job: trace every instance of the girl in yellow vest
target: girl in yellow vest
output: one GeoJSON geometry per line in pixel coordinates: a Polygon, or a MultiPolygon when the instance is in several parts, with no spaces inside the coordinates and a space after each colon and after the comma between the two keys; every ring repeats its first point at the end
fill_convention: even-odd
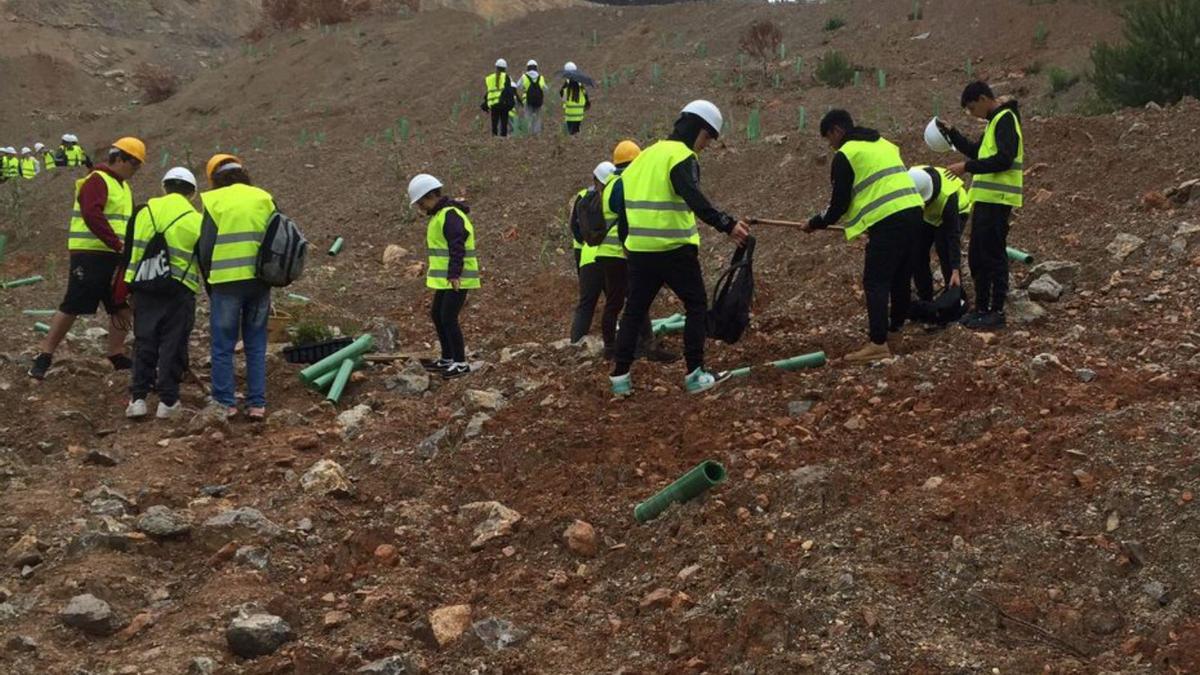
{"type": "Polygon", "coordinates": [[[944,282],[947,289],[961,286],[961,245],[960,241],[962,224],[970,210],[970,202],[963,182],[944,168],[928,166],[913,166],[909,172],[925,205],[923,212],[923,226],[914,240],[912,273],[917,299],[930,302],[933,298],[933,286],[929,263],[930,248],[936,249],[944,282]]]}
{"type": "Polygon", "coordinates": [[[246,362],[246,394],[247,416],[254,420],[264,419],[266,412],[266,370],[267,330],[271,304],[270,287],[256,277],[258,252],[269,221],[276,210],[272,195],[254,185],[240,158],[227,154],[216,154],[207,163],[207,174],[212,189],[202,194],[203,216],[199,248],[199,262],[205,276],[210,298],[211,366],[212,401],[222,415],[237,416],[234,350],[240,336],[243,343],[246,362]]]}
{"type": "Polygon", "coordinates": [[[590,109],[590,103],[585,85],[570,77],[579,71],[573,62],[566,62],[563,73],[568,77],[560,90],[560,97],[562,101],[565,122],[568,135],[575,135],[580,132],[582,123],[586,115],[586,111],[590,109]]]}
{"type": "Polygon", "coordinates": [[[428,259],[426,286],[434,291],[431,314],[441,350],[439,359],[421,361],[427,370],[441,374],[446,379],[460,377],[470,372],[459,316],[465,304],[469,290],[481,288],[479,265],[476,254],[475,233],[467,206],[442,195],[443,183],[429,174],[419,174],[411,179],[407,189],[411,204],[430,216],[426,233],[426,244],[428,259]]]}
{"type": "Polygon", "coordinates": [[[597,165],[592,173],[593,183],[591,187],[579,190],[572,206],[570,220],[573,239],[579,244],[577,264],[578,265],[579,299],[574,312],[570,336],[571,343],[579,342],[590,330],[596,306],[605,287],[604,273],[597,261],[599,246],[589,245],[582,241],[580,202],[590,192],[603,193],[604,187],[617,169],[613,163],[605,161],[597,165]]]}

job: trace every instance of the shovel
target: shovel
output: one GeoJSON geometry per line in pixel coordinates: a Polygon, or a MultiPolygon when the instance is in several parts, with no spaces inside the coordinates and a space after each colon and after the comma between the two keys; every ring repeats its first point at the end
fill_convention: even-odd
{"type": "MultiPolygon", "coordinates": [[[[750,218],[747,222],[752,225],[761,225],[787,227],[802,228],[806,227],[807,223],[794,221],[754,218],[750,218]]],[[[839,231],[847,229],[844,226],[832,225],[822,229],[840,230],[839,231]]]]}

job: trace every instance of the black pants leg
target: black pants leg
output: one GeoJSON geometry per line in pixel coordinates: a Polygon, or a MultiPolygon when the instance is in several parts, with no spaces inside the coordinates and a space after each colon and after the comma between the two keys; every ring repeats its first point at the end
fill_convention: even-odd
{"type": "Polygon", "coordinates": [[[581,121],[573,121],[575,122],[568,121],[566,123],[567,131],[568,135],[576,135],[580,132],[581,126],[581,121]]]}
{"type": "Polygon", "coordinates": [[[444,360],[453,361],[453,346],[450,341],[444,318],[446,313],[444,308],[448,301],[447,297],[451,290],[435,290],[431,310],[431,316],[437,336],[440,348],[440,358],[444,360]]]}
{"type": "Polygon", "coordinates": [[[508,136],[509,128],[509,110],[498,106],[494,106],[490,108],[492,131],[492,135],[504,137],[508,136]]]}
{"type": "Polygon", "coordinates": [[[468,290],[461,290],[446,289],[436,291],[433,306],[433,316],[442,350],[442,358],[458,363],[466,363],[465,344],[459,320],[460,313],[466,302],[468,290]]]}
{"type": "Polygon", "coordinates": [[[616,349],[613,376],[627,374],[634,360],[638,340],[639,326],[648,321],[650,308],[664,281],[660,257],[666,255],[661,253],[629,253],[627,262],[628,270],[628,294],[616,335],[616,349]]]}
{"type": "Polygon", "coordinates": [[[1009,267],[1006,249],[1011,206],[980,202],[974,205],[972,219],[972,229],[970,241],[970,266],[975,283],[976,305],[980,311],[1003,311],[1009,285],[1008,281],[1009,267]]]}
{"type": "Polygon", "coordinates": [[[600,296],[605,290],[605,274],[599,262],[594,262],[578,269],[579,291],[579,299],[574,314],[570,337],[572,342],[576,342],[589,333],[597,304],[600,296]]]}
{"type": "Polygon", "coordinates": [[[863,284],[867,307],[870,340],[876,344],[885,344],[889,325],[889,300],[891,305],[890,319],[907,318],[910,289],[909,263],[914,225],[907,210],[884,219],[871,227],[868,231],[869,238],[864,259],[863,284]],[[904,288],[898,288],[902,281],[904,288]]]}
{"type": "Polygon", "coordinates": [[[929,254],[934,242],[937,228],[925,222],[918,229],[918,234],[913,238],[914,244],[911,265],[913,282],[916,292],[916,296],[919,300],[930,301],[933,297],[933,285],[929,262],[929,254]]]}
{"type": "MultiPolygon", "coordinates": [[[[605,346],[615,348],[618,322],[628,294],[628,265],[626,259],[605,257],[596,259],[603,269],[605,288],[605,304],[602,315],[601,331],[605,346]]],[[[644,347],[649,346],[653,340],[652,326],[648,313],[639,330],[638,345],[644,347]]]]}
{"type": "Polygon", "coordinates": [[[131,400],[145,399],[154,388],[158,375],[157,370],[159,362],[160,338],[158,328],[161,323],[166,305],[159,300],[157,296],[145,293],[137,293],[134,297],[135,310],[134,315],[134,355],[130,391],[131,400]]]}
{"type": "Polygon", "coordinates": [[[169,406],[174,405],[179,399],[181,382],[189,364],[189,341],[195,319],[195,294],[185,291],[171,298],[170,303],[158,328],[159,344],[157,371],[157,391],[160,402],[169,406]]]}
{"type": "Polygon", "coordinates": [[[684,343],[684,355],[688,373],[704,366],[704,352],[707,333],[707,294],[698,257],[698,247],[689,245],[678,248],[664,254],[664,282],[684,304],[685,314],[684,343]]]}

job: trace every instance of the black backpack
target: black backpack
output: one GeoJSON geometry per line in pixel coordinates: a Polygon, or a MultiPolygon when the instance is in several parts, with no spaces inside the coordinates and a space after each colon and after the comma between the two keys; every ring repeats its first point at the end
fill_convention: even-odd
{"type": "Polygon", "coordinates": [[[915,301],[910,310],[910,316],[913,320],[934,325],[944,325],[952,323],[960,318],[966,313],[968,306],[965,294],[961,286],[948,287],[932,301],[915,301]]]}
{"type": "Polygon", "coordinates": [[[498,107],[508,110],[515,107],[516,97],[516,92],[509,77],[505,73],[505,82],[500,95],[498,103],[498,107]]]}
{"type": "Polygon", "coordinates": [[[707,317],[708,336],[730,344],[737,343],[750,323],[750,311],[754,290],[753,267],[754,237],[748,237],[744,245],[736,250],[728,268],[721,275],[714,288],[712,304],[707,317]]]}
{"type": "MultiPolygon", "coordinates": [[[[143,255],[134,272],[134,276],[128,287],[134,292],[158,295],[168,295],[179,291],[182,283],[172,275],[169,250],[164,234],[189,212],[185,211],[160,231],[157,227],[152,210],[145,206],[156,232],[144,248],[143,255]]],[[[185,277],[193,261],[189,260],[189,268],[183,272],[185,277]]]]}
{"type": "Polygon", "coordinates": [[[526,105],[531,108],[539,108],[543,106],[544,102],[544,92],[541,83],[541,75],[535,80],[526,75],[526,80],[529,84],[526,90],[526,105]]]}
{"type": "Polygon", "coordinates": [[[605,220],[603,209],[603,192],[591,188],[587,193],[577,200],[575,208],[575,215],[581,240],[589,246],[598,246],[605,240],[609,227],[605,220]]]}

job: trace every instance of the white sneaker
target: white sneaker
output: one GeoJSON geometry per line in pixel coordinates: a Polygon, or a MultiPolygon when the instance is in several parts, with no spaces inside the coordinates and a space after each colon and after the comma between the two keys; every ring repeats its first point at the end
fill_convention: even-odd
{"type": "Polygon", "coordinates": [[[147,406],[144,399],[138,399],[130,402],[127,407],[125,414],[127,418],[141,418],[147,416],[147,406]]]}
{"type": "Polygon", "coordinates": [[[168,406],[160,401],[156,413],[156,417],[159,419],[174,419],[180,416],[182,412],[182,405],[180,401],[177,401],[174,405],[168,406]]]}

